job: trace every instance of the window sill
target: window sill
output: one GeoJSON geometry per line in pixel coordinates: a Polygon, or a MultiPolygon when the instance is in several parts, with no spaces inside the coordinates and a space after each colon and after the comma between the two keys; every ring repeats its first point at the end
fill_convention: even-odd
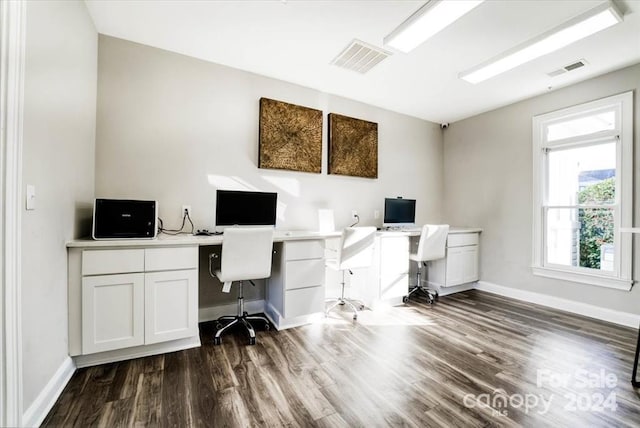
{"type": "Polygon", "coordinates": [[[586,284],[621,290],[626,291],[630,291],[633,284],[633,280],[628,280],[610,277],[573,272],[550,268],[537,266],[532,266],[533,275],[586,284]]]}

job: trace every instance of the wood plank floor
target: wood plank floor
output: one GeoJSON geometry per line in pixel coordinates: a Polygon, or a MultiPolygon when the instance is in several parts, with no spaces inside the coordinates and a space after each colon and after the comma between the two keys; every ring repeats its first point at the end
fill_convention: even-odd
{"type": "Polygon", "coordinates": [[[282,331],[260,331],[257,346],[249,346],[241,331],[223,337],[222,346],[212,345],[213,323],[201,323],[202,348],[77,370],[42,426],[107,427],[141,426],[184,427],[193,426],[224,427],[270,426],[317,427],[366,427],[407,426],[422,427],[547,426],[570,427],[605,426],[640,426],[640,392],[631,388],[630,379],[637,331],[478,291],[472,291],[444,297],[434,306],[413,302],[382,314],[364,310],[355,324],[348,313],[332,313],[329,319],[313,325],[282,331]]]}

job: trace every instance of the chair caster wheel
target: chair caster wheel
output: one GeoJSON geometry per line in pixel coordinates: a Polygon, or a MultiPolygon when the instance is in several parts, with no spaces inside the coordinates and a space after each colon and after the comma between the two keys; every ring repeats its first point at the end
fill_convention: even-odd
{"type": "Polygon", "coordinates": [[[354,321],[356,321],[358,317],[356,316],[358,315],[354,315],[353,318],[354,321]]]}
{"type": "Polygon", "coordinates": [[[409,297],[407,296],[403,296],[402,301],[404,303],[408,303],[409,301],[409,297]]]}
{"type": "Polygon", "coordinates": [[[254,337],[250,337],[249,340],[249,345],[255,345],[256,343],[256,338],[254,337]]]}
{"type": "Polygon", "coordinates": [[[364,305],[360,305],[359,310],[364,310],[365,306],[364,305]]]}
{"type": "Polygon", "coordinates": [[[214,345],[220,345],[221,343],[221,338],[219,337],[214,337],[214,345]]]}
{"type": "Polygon", "coordinates": [[[435,299],[435,301],[438,301],[439,299],[439,294],[437,291],[434,293],[435,299]]]}

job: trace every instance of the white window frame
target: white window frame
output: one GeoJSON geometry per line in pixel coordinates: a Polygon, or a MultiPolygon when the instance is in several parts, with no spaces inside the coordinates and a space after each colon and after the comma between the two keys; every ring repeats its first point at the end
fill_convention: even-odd
{"type": "Polygon", "coordinates": [[[532,270],[535,275],[630,291],[633,284],[632,273],[632,234],[620,233],[619,228],[632,224],[633,206],[633,93],[632,91],[533,117],[533,255],[532,270]],[[546,236],[545,211],[551,207],[547,202],[547,188],[548,182],[547,171],[548,151],[585,145],[591,143],[595,144],[606,141],[617,141],[616,150],[616,200],[614,206],[614,223],[615,264],[613,272],[609,272],[579,267],[546,264],[546,236]],[[546,140],[548,126],[557,123],[592,115],[600,111],[616,110],[616,122],[613,130],[600,131],[590,134],[551,141],[546,140]]]}

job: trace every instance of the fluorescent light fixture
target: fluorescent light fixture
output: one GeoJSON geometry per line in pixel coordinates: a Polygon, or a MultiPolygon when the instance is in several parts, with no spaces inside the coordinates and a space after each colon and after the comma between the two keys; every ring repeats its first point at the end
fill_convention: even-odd
{"type": "Polygon", "coordinates": [[[510,70],[520,65],[555,51],[623,21],[623,16],[612,3],[608,1],[578,16],[547,32],[524,43],[470,70],[459,74],[460,78],[474,84],[478,83],[510,70]]]}
{"type": "Polygon", "coordinates": [[[431,0],[419,9],[391,33],[384,38],[384,44],[406,54],[440,31],[482,3],[485,0],[431,0]]]}

